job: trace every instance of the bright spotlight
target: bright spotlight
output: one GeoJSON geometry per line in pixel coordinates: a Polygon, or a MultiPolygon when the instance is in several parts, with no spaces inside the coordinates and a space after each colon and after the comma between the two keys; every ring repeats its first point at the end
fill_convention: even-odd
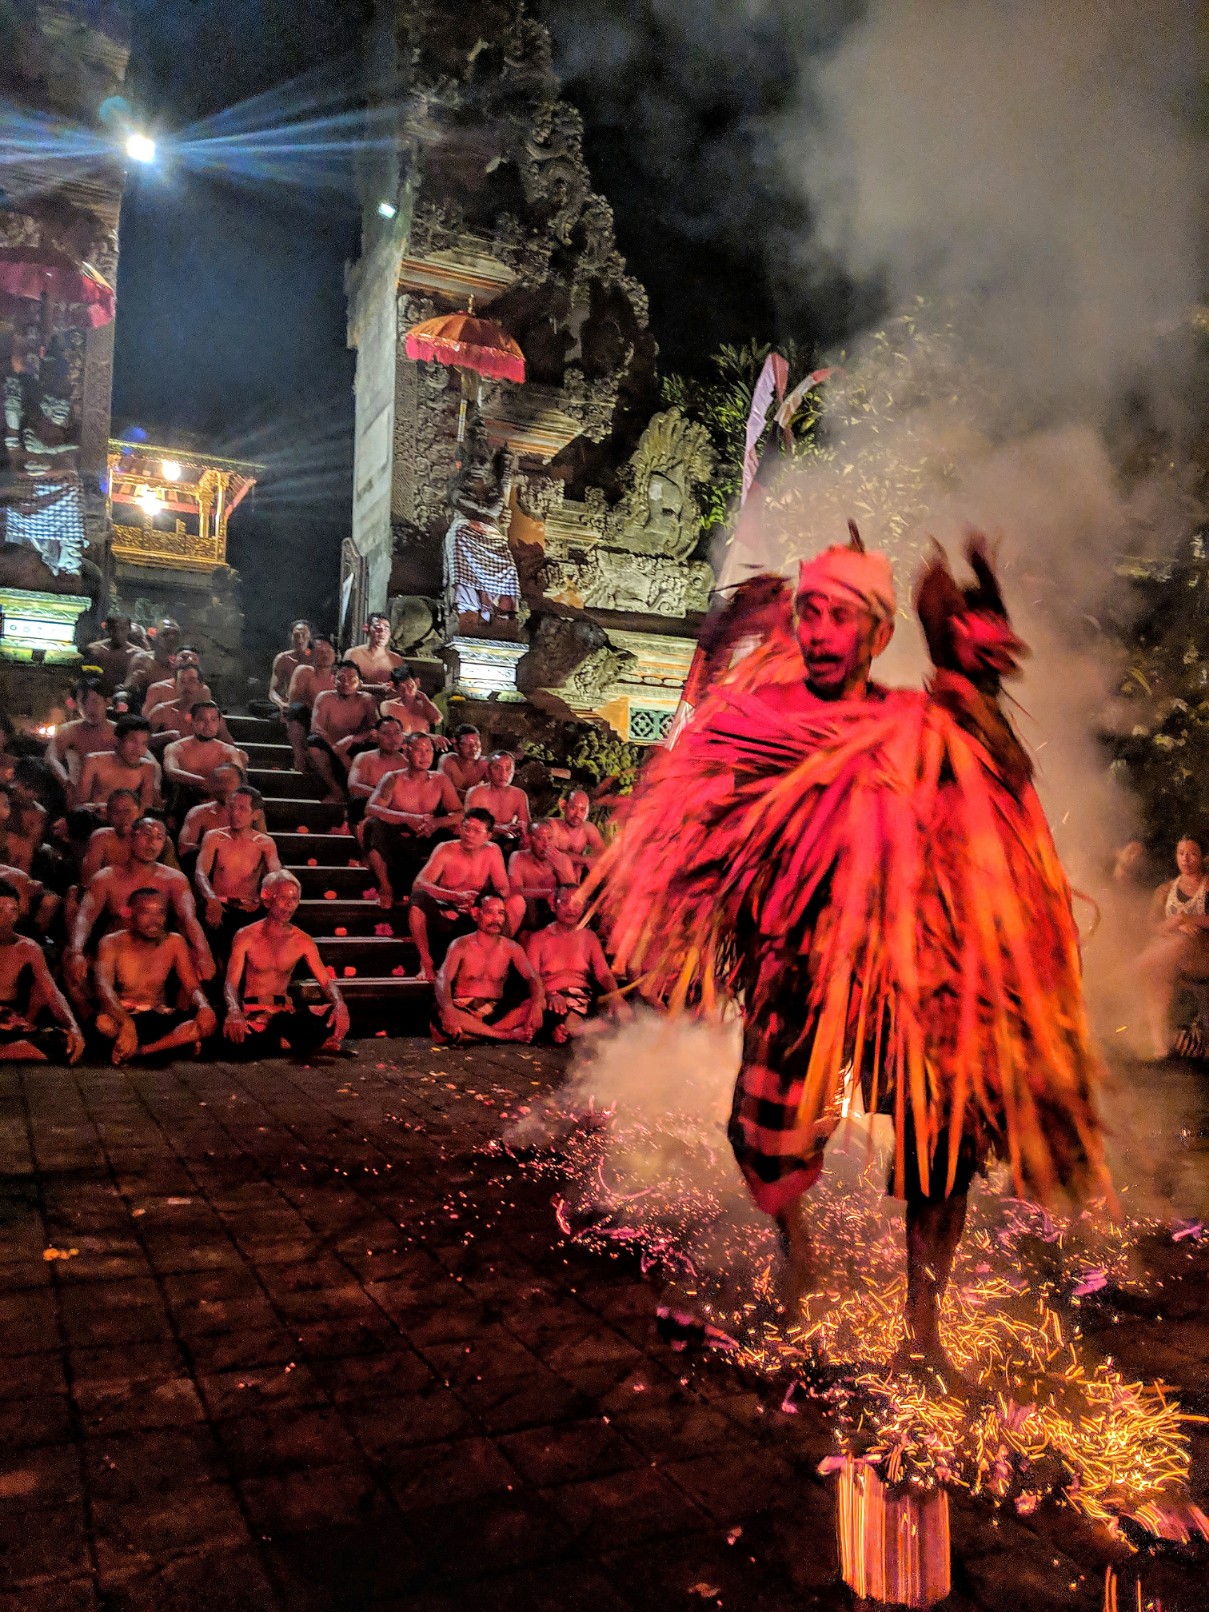
{"type": "Polygon", "coordinates": [[[156,157],[156,142],[146,134],[138,132],[134,132],[128,135],[125,144],[126,155],[132,160],[144,164],[150,164],[154,162],[156,157]]]}
{"type": "Polygon", "coordinates": [[[393,218],[397,215],[398,209],[396,205],[388,200],[381,200],[377,207],[377,212],[380,217],[388,220],[393,218]]]}
{"type": "Polygon", "coordinates": [[[161,507],[161,501],[156,492],[144,485],[136,495],[136,501],[148,517],[154,517],[161,507]]]}
{"type": "Polygon", "coordinates": [[[162,460],[161,468],[164,479],[174,483],[180,479],[182,468],[179,462],[169,459],[162,460]]]}

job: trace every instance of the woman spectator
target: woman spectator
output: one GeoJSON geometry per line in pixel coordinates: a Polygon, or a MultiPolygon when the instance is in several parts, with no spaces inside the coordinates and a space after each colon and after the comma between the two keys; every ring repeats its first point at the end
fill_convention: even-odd
{"type": "Polygon", "coordinates": [[[1175,852],[1177,876],[1161,884],[1153,894],[1150,915],[1154,936],[1139,958],[1139,969],[1146,988],[1153,1058],[1166,1058],[1171,1048],[1171,1014],[1177,987],[1182,983],[1197,989],[1197,997],[1204,997],[1209,986],[1209,917],[1207,913],[1207,885],[1202,846],[1189,835],[1178,840],[1175,852]]]}

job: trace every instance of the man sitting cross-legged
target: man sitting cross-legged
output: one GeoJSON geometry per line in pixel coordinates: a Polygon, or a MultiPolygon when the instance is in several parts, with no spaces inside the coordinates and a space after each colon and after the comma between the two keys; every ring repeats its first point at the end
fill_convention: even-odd
{"type": "Polygon", "coordinates": [[[316,695],[312,710],[311,729],[306,741],[307,762],[328,786],[324,801],[343,802],[346,798],[347,775],[351,758],[358,750],[372,748],[372,735],[378,714],[375,696],[361,690],[359,669],[356,663],[346,659],[337,665],[334,675],[334,687],[316,695]]]}
{"type": "Polygon", "coordinates": [[[145,718],[130,715],[121,717],[115,727],[115,743],[113,751],[93,754],[84,763],[77,791],[77,805],[97,812],[116,789],[130,789],[138,795],[141,809],[145,812],[161,804],[161,770],[158,762],[148,754],[150,727],[145,718]]]}
{"type": "Polygon", "coordinates": [[[87,987],[89,970],[85,953],[93,930],[100,919],[108,930],[121,925],[128,916],[129,902],[135,889],[152,888],[162,892],[192,955],[193,970],[202,982],[212,979],[216,969],[202,928],[198,921],[188,881],[180,871],[163,866],[158,860],[166,841],[166,829],[161,820],[146,815],[135,823],[131,837],[131,860],[127,865],[105,867],[94,876],[82,898],[63,959],[64,976],[75,1005],[82,1011],[88,1006],[87,987]]]}
{"type": "Polygon", "coordinates": [[[553,827],[549,819],[537,819],[530,827],[529,848],[515,851],[509,859],[507,870],[511,894],[508,900],[509,933],[515,937],[521,930],[534,931],[553,922],[553,896],[559,886],[577,883],[576,872],[569,858],[555,847],[553,827]]]}
{"type": "Polygon", "coordinates": [[[225,963],[235,933],[249,922],[260,906],[260,892],[266,877],[281,867],[273,838],[255,828],[253,817],[261,802],[258,792],[245,785],[235,790],[228,803],[229,827],[210,830],[204,837],[194,875],[208,937],[219,969],[225,963]]]}
{"type": "MultiPolygon", "coordinates": [[[[194,659],[184,659],[182,654],[174,670],[170,697],[155,699],[154,703],[145,702],[143,713],[151,724],[152,732],[161,746],[166,745],[173,738],[188,734],[191,730],[189,714],[194,704],[209,700],[211,696],[202,678],[200,664],[194,659]]],[[[152,699],[153,691],[149,691],[148,702],[152,699]]]]}
{"type": "Polygon", "coordinates": [[[438,845],[414,881],[408,915],[410,932],[419,952],[421,976],[432,984],[436,976],[434,957],[439,964],[454,937],[468,933],[473,926],[470,913],[476,896],[490,887],[506,901],[509,891],[501,850],[490,838],[492,825],[491,814],[481,809],[468,809],[458,828],[458,839],[438,845]]]}
{"type": "Polygon", "coordinates": [[[143,886],[130,893],[128,927],[106,935],[99,944],[95,976],[99,1010],[95,1023],[100,1035],[113,1042],[112,1062],[118,1066],[135,1057],[150,1057],[190,1045],[196,1052],[217,1027],[217,1019],[199,985],[188,946],[181,934],[166,932],[168,901],[162,888],[143,886]]]}
{"type": "Polygon", "coordinates": [[[21,1060],[77,1063],[84,1049],[84,1039],[72,1011],[51,978],[41,945],[15,931],[21,912],[21,897],[13,882],[0,877],[0,1060],[21,1060]],[[47,1015],[55,1021],[53,1028],[44,1022],[47,1015]]]}
{"type": "Polygon", "coordinates": [[[602,1005],[611,1016],[629,1016],[630,1009],[620,996],[616,979],[608,965],[600,940],[590,928],[581,927],[582,899],[576,886],[560,885],[553,898],[554,923],[525,937],[525,949],[530,961],[542,981],[546,996],[544,1027],[558,1045],[583,1034],[596,1005],[602,1005]]]}
{"type": "Polygon", "coordinates": [[[367,805],[364,844],[378,886],[379,904],[386,910],[410,891],[415,878],[441,836],[447,837],[461,819],[462,809],[452,785],[444,774],[432,771],[433,745],[428,734],[413,733],[407,742],[408,770],[390,772],[380,781],[367,805]]]}
{"type": "Polygon", "coordinates": [[[471,724],[462,724],[455,728],[452,737],[452,747],[441,759],[438,769],[449,777],[460,799],[464,800],[469,789],[483,782],[487,774],[488,763],[482,756],[481,739],[478,728],[471,724]]]}
{"type": "Polygon", "coordinates": [[[604,841],[599,831],[589,819],[590,800],[586,791],[577,788],[568,794],[562,803],[562,815],[551,819],[555,847],[568,856],[575,868],[577,881],[582,879],[595,860],[604,851],[604,841]]]}
{"type": "Polygon", "coordinates": [[[200,657],[196,650],[183,645],[173,656],[170,673],[162,679],[154,681],[147,687],[142,704],[142,714],[150,719],[159,705],[173,702],[184,691],[191,703],[200,700],[209,700],[214,696],[205,682],[200,657]],[[193,668],[197,674],[196,679],[188,674],[182,679],[176,675],[186,668],[193,668]]]}
{"type": "Polygon", "coordinates": [[[174,820],[181,822],[194,805],[205,804],[210,777],[215,767],[225,763],[234,764],[246,770],[247,754],[220,736],[223,720],[219,707],[212,701],[198,701],[189,711],[191,731],[167,745],[163,757],[164,776],[171,787],[174,820]]]}
{"type": "Polygon", "coordinates": [[[268,1056],[281,1052],[283,1043],[301,1057],[323,1049],[337,1050],[349,1030],[349,1013],[339,990],[321,960],[314,940],[291,922],[301,896],[301,885],[292,873],[281,869],[266,877],[260,895],[268,916],[237,931],[224,983],[227,1012],[223,1036],[252,1056],[268,1056]],[[321,1015],[294,1001],[289,988],[297,963],[303,962],[322,989],[329,1005],[321,1015]]]}
{"type": "Polygon", "coordinates": [[[493,837],[501,846],[506,856],[526,845],[530,816],[529,800],[523,789],[512,783],[515,767],[514,758],[501,750],[489,757],[486,780],[470,789],[465,798],[466,808],[477,807],[490,811],[494,822],[493,837]]]}
{"type": "Polygon", "coordinates": [[[108,696],[118,689],[126,687],[136,661],[143,651],[131,639],[131,618],[126,614],[112,613],[101,623],[108,637],[89,643],[85,654],[86,662],[100,666],[103,689],[108,696]]]}
{"type": "MultiPolygon", "coordinates": [[[[396,718],[384,715],[378,718],[374,731],[377,741],[376,748],[361,752],[353,761],[348,774],[349,809],[348,816],[350,826],[359,831],[369,802],[381,780],[388,774],[406,770],[409,764],[404,745],[404,730],[396,718]]],[[[358,840],[363,840],[363,833],[358,832],[358,840]]]]}
{"type": "Polygon", "coordinates": [[[506,919],[505,902],[493,892],[480,892],[473,900],[471,911],[476,932],[453,939],[436,979],[437,1027],[444,1037],[458,1043],[479,1040],[531,1042],[542,1022],[544,995],[541,981],[521,947],[505,935],[506,919]],[[520,1001],[510,979],[514,973],[527,991],[520,1001]]]}

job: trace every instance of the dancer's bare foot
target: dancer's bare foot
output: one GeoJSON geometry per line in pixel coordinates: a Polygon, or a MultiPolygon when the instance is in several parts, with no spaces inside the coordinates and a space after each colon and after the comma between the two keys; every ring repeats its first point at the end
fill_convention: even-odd
{"type": "Polygon", "coordinates": [[[391,910],[395,903],[394,890],[388,885],[379,885],[377,896],[378,904],[382,910],[391,910]]]}

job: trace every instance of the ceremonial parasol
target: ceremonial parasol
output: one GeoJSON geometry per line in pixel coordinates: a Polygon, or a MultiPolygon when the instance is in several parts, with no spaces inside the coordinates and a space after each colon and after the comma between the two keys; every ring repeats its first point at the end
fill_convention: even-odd
{"type": "Polygon", "coordinates": [[[95,329],[112,321],[115,314],[115,292],[103,275],[88,262],[74,261],[64,253],[46,248],[21,247],[0,249],[0,293],[22,300],[41,302],[44,295],[49,303],[82,308],[84,323],[95,329]]]}
{"type": "Polygon", "coordinates": [[[475,374],[475,401],[479,401],[482,375],[522,383],[525,379],[525,357],[516,341],[492,321],[475,316],[472,298],[468,310],[436,316],[413,326],[405,338],[405,354],[415,361],[434,361],[458,369],[462,376],[462,401],[459,415],[458,442],[463,441],[469,392],[467,375],[475,374]]]}

